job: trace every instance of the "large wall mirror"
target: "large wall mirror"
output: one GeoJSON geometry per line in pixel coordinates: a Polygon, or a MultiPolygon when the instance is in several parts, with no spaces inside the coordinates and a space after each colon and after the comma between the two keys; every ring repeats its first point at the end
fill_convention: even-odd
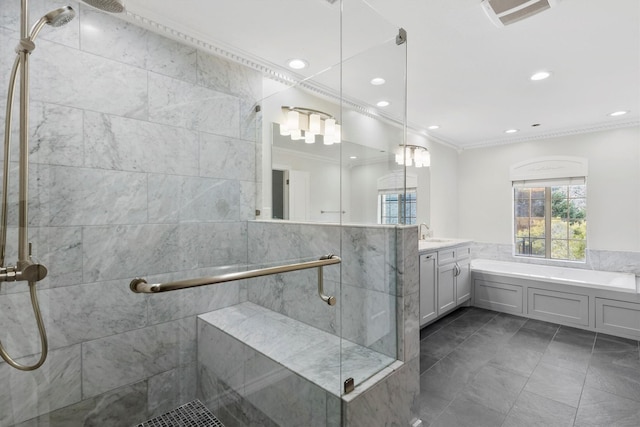
{"type": "Polygon", "coordinates": [[[270,163],[262,175],[265,182],[264,202],[271,205],[271,219],[311,222],[358,224],[390,224],[405,223],[416,224],[429,221],[430,193],[430,166],[419,153],[430,154],[420,147],[426,147],[426,139],[413,135],[408,142],[410,148],[403,151],[403,128],[397,124],[366,112],[343,108],[341,116],[339,107],[328,100],[317,97],[299,88],[288,88],[264,100],[265,150],[270,151],[270,163]],[[287,106],[304,105],[306,109],[320,111],[327,117],[340,117],[342,130],[339,143],[326,144],[325,135],[317,134],[313,143],[293,137],[286,131],[287,106]],[[404,219],[399,211],[403,201],[406,212],[404,219]],[[404,163],[411,158],[411,165],[405,169],[404,163]]]}

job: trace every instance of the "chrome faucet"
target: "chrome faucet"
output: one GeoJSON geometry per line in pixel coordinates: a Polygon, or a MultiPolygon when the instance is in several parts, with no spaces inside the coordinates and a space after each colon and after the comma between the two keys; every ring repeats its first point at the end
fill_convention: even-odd
{"type": "Polygon", "coordinates": [[[424,240],[428,237],[429,237],[430,230],[428,225],[425,223],[421,223],[419,227],[420,240],[424,240]],[[426,229],[426,233],[422,233],[422,229],[423,225],[426,229]]]}

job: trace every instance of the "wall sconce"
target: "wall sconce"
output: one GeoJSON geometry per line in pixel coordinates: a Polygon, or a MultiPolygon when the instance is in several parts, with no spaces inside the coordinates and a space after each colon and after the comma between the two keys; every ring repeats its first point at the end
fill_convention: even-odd
{"type": "Polygon", "coordinates": [[[401,145],[399,149],[396,151],[395,160],[398,165],[403,165],[410,166],[415,165],[416,168],[426,167],[430,166],[430,154],[426,147],[414,145],[401,145]]]}
{"type": "Polygon", "coordinates": [[[341,142],[341,126],[337,124],[334,117],[321,111],[306,108],[282,106],[283,118],[280,123],[280,135],[285,136],[290,136],[293,141],[302,140],[309,144],[314,144],[316,135],[322,135],[324,145],[330,145],[341,142]]]}

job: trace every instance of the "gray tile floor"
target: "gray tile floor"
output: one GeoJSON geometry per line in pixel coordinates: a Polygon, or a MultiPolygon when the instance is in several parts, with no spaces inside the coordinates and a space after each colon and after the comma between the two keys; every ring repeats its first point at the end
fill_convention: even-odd
{"type": "Polygon", "coordinates": [[[421,415],[423,426],[436,427],[593,426],[640,426],[640,346],[638,341],[619,338],[607,335],[476,308],[462,308],[421,330],[421,415]]]}

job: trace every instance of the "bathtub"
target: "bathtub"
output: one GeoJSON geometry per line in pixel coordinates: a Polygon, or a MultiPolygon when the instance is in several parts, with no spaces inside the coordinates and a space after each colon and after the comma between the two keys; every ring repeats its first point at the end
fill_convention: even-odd
{"type": "Polygon", "coordinates": [[[640,339],[640,280],[633,274],[601,271],[481,259],[476,259],[471,261],[472,289],[472,302],[474,306],[598,332],[634,339],[640,339]]]}
{"type": "Polygon", "coordinates": [[[622,292],[635,293],[639,292],[637,280],[635,274],[591,270],[543,265],[531,264],[480,259],[476,259],[471,262],[472,271],[509,277],[528,279],[545,282],[616,291],[622,292]]]}

